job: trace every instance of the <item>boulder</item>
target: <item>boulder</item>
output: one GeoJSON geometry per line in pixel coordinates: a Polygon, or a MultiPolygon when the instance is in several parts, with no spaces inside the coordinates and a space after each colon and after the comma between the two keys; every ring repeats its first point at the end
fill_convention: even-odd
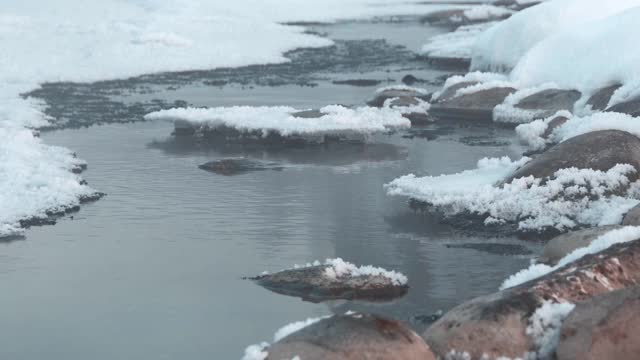
{"type": "MultiPolygon", "coordinates": [[[[616,130],[601,130],[577,136],[554,146],[536,157],[517,170],[503,182],[508,183],[517,178],[532,176],[536,178],[550,178],[557,170],[574,167],[581,169],[586,169],[590,168],[596,170],[607,171],[618,164],[629,164],[640,170],[640,139],[627,132],[616,130]]],[[[629,180],[635,181],[638,175],[629,180]]]]}
{"type": "Polygon", "coordinates": [[[322,113],[319,109],[312,109],[310,110],[306,110],[295,112],[291,114],[293,117],[302,118],[319,118],[325,115],[326,114],[322,113]]]}
{"type": "Polygon", "coordinates": [[[465,81],[453,85],[443,90],[441,94],[437,98],[436,102],[444,102],[450,100],[454,98],[458,90],[478,84],[480,82],[474,81],[465,81]]]}
{"type": "Polygon", "coordinates": [[[640,205],[637,205],[628,212],[624,217],[622,223],[622,225],[627,226],[640,226],[640,205]]]}
{"type": "Polygon", "coordinates": [[[560,339],[556,352],[558,360],[597,360],[604,359],[627,360],[636,360],[640,355],[640,309],[640,287],[635,287],[612,292],[595,297],[578,305],[565,320],[562,327],[560,339]]]}
{"type": "Polygon", "coordinates": [[[497,105],[502,103],[508,95],[516,91],[514,88],[506,87],[497,87],[455,97],[449,99],[432,105],[430,109],[430,114],[432,117],[444,120],[461,120],[484,121],[493,121],[493,110],[497,105]]]}
{"type": "Polygon", "coordinates": [[[424,332],[423,337],[434,353],[443,358],[453,350],[469,353],[471,360],[479,360],[485,354],[491,358],[505,356],[513,358],[522,357],[525,353],[537,350],[534,341],[528,336],[526,331],[531,316],[545,301],[578,303],[615,290],[633,287],[640,281],[640,240],[615,245],[600,253],[586,256],[568,265],[542,277],[494,294],[477,298],[456,307],[447,313],[424,332]]]}
{"type": "Polygon", "coordinates": [[[618,225],[609,225],[604,226],[574,231],[557,236],[551,240],[544,246],[540,260],[540,262],[550,265],[556,265],[558,261],[570,253],[579,248],[589,246],[594,240],[610,231],[622,227],[618,225]]]}
{"type": "Polygon", "coordinates": [[[305,360],[323,360],[327,359],[344,360],[435,360],[435,357],[424,340],[402,323],[373,315],[355,313],[337,316],[321,320],[285,337],[267,349],[268,355],[266,360],[289,360],[298,357],[305,360]]]}
{"type": "Polygon", "coordinates": [[[530,110],[535,114],[533,119],[543,119],[552,116],[559,111],[564,110],[573,111],[574,104],[581,98],[581,92],[574,90],[547,89],[526,97],[519,101],[515,106],[516,109],[530,110]]]}
{"type": "Polygon", "coordinates": [[[602,88],[595,92],[588,100],[586,104],[590,106],[592,110],[601,111],[605,110],[614,92],[619,89],[622,85],[617,84],[606,87],[602,88]]]}
{"type": "Polygon", "coordinates": [[[383,107],[385,102],[389,99],[399,98],[406,102],[421,100],[426,101],[430,101],[431,95],[416,90],[399,88],[398,89],[390,88],[391,89],[386,89],[376,93],[375,97],[367,102],[367,105],[375,107],[383,107]]]}
{"type": "Polygon", "coordinates": [[[279,171],[284,168],[278,164],[258,161],[245,158],[227,158],[208,162],[198,166],[201,169],[221,175],[230,176],[242,174],[253,171],[257,171],[272,170],[279,171]]]}
{"type": "Polygon", "coordinates": [[[606,111],[622,113],[630,115],[635,117],[640,115],[640,97],[632,99],[609,107],[606,111]]]}
{"type": "Polygon", "coordinates": [[[547,127],[545,131],[542,136],[543,138],[548,139],[549,137],[556,128],[558,128],[563,125],[569,120],[567,117],[559,115],[559,116],[554,117],[547,125],[547,127]]]}
{"type": "Polygon", "coordinates": [[[327,271],[331,265],[317,265],[287,270],[271,274],[266,274],[251,278],[255,283],[273,292],[284,295],[299,297],[306,301],[317,302],[342,299],[347,300],[387,301],[403,296],[408,292],[408,285],[404,283],[398,283],[391,278],[382,274],[353,276],[349,275],[341,276],[327,276],[327,271]]]}

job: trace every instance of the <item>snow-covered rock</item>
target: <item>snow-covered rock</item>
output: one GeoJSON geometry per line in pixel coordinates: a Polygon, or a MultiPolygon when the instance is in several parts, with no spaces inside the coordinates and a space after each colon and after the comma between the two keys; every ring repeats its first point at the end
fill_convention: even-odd
{"type": "Polygon", "coordinates": [[[478,24],[461,26],[454,31],[434,36],[427,41],[420,50],[420,54],[435,65],[439,65],[468,68],[471,62],[472,49],[479,35],[496,23],[490,22],[478,24]]]}
{"type": "Polygon", "coordinates": [[[271,274],[267,273],[250,279],[259,285],[279,294],[300,297],[305,300],[315,302],[339,299],[358,299],[376,301],[390,300],[404,295],[408,289],[408,280],[406,276],[396,271],[391,271],[372,266],[357,266],[340,258],[326,260],[322,262],[318,261],[271,274]]]}
{"type": "Polygon", "coordinates": [[[596,239],[612,230],[620,228],[622,227],[619,225],[608,225],[604,226],[589,228],[573,231],[557,236],[546,243],[544,247],[540,258],[538,262],[552,266],[556,265],[560,260],[574,251],[579,248],[586,247],[590,245],[596,239]]]}

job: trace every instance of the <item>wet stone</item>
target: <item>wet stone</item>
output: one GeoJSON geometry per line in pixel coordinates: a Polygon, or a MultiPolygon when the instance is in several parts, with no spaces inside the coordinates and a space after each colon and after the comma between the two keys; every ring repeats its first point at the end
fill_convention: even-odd
{"type": "Polygon", "coordinates": [[[429,112],[431,116],[441,120],[483,121],[488,122],[493,121],[493,110],[497,105],[502,103],[508,95],[516,91],[514,88],[506,87],[497,87],[455,97],[445,101],[438,103],[432,105],[429,112]]]}
{"type": "Polygon", "coordinates": [[[525,246],[517,244],[486,243],[466,243],[462,244],[450,244],[444,245],[448,248],[461,249],[470,249],[495,255],[511,256],[526,255],[530,255],[534,253],[525,246]]]}
{"type": "Polygon", "coordinates": [[[622,85],[616,84],[617,85],[612,85],[601,89],[595,92],[589,99],[585,105],[591,106],[592,111],[593,110],[601,111],[605,110],[614,92],[618,90],[622,85]]]}

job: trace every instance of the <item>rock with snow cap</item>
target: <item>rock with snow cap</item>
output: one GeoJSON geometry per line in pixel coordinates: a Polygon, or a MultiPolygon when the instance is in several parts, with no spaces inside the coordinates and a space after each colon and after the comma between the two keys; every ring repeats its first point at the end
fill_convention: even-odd
{"type": "Polygon", "coordinates": [[[435,360],[435,357],[422,338],[400,322],[373,315],[353,313],[328,318],[319,321],[287,336],[266,349],[268,353],[267,360],[289,360],[297,357],[303,360],[322,360],[326,359],[347,360],[435,360]]]}
{"type": "Polygon", "coordinates": [[[591,95],[586,104],[588,106],[595,111],[602,111],[606,109],[609,103],[612,96],[622,85],[617,84],[602,88],[596,91],[591,95]]]}
{"type": "Polygon", "coordinates": [[[568,233],[562,234],[552,239],[544,246],[540,262],[551,265],[557,264],[559,260],[579,248],[588,246],[596,239],[606,233],[614,229],[618,229],[622,227],[618,225],[608,225],[604,226],[573,231],[568,233]]]}
{"type": "Polygon", "coordinates": [[[502,103],[515,89],[510,87],[494,87],[496,88],[486,89],[453,97],[447,100],[432,105],[430,109],[430,115],[437,119],[446,120],[493,121],[493,110],[497,105],[502,103]]]}
{"type": "Polygon", "coordinates": [[[558,360],[598,360],[602,359],[631,360],[638,359],[640,352],[640,303],[640,287],[636,287],[620,290],[597,296],[578,305],[564,321],[556,353],[558,360]]]}
{"type": "Polygon", "coordinates": [[[640,115],[640,96],[614,105],[606,109],[605,111],[622,113],[630,115],[635,117],[640,115]]]}
{"type": "MultiPolygon", "coordinates": [[[[578,303],[615,290],[633,287],[640,281],[640,241],[634,240],[616,244],[601,252],[584,256],[571,263],[543,276],[487,296],[480,297],[462,304],[451,310],[424,332],[423,337],[436,355],[444,358],[453,351],[460,353],[468,353],[470,360],[483,359],[484,354],[494,359],[502,356],[517,358],[540,350],[539,340],[531,336],[532,332],[530,328],[533,315],[546,303],[578,303]]],[[[631,233],[631,239],[640,239],[640,232],[631,233]]]]}
{"type": "Polygon", "coordinates": [[[640,226],[640,205],[637,205],[631,209],[624,217],[622,223],[622,225],[629,226],[640,226]]]}
{"type": "Polygon", "coordinates": [[[431,95],[421,89],[404,86],[390,86],[392,87],[383,88],[378,90],[373,98],[367,102],[367,105],[374,107],[383,107],[388,100],[401,99],[400,101],[413,104],[420,100],[427,101],[431,99],[431,95]]]}
{"type": "Polygon", "coordinates": [[[630,175],[629,181],[634,181],[638,178],[637,173],[640,168],[640,139],[627,132],[616,130],[602,130],[588,133],[574,137],[550,148],[527,163],[516,171],[503,182],[508,183],[515,179],[531,176],[542,179],[550,177],[560,169],[573,168],[606,171],[619,164],[629,164],[635,168],[636,172],[630,175]]]}
{"type": "MultiPolygon", "coordinates": [[[[529,121],[537,119],[544,119],[554,115],[560,111],[572,111],[575,104],[581,97],[581,93],[576,90],[567,90],[551,88],[539,91],[523,98],[513,105],[516,116],[525,118],[529,121]]],[[[508,119],[509,115],[509,110],[504,114],[498,114],[499,120],[503,122],[520,122],[525,121],[520,119],[512,120],[508,119]]]]}
{"type": "Polygon", "coordinates": [[[507,8],[488,5],[479,5],[468,8],[458,8],[441,10],[430,13],[422,17],[421,22],[434,25],[447,26],[456,26],[481,23],[506,19],[512,15],[513,11],[507,8]]]}
{"type": "Polygon", "coordinates": [[[351,300],[386,301],[403,296],[408,291],[407,278],[401,273],[371,266],[363,266],[359,267],[339,259],[327,259],[324,263],[316,262],[304,266],[269,274],[264,274],[250,279],[269,290],[280,294],[299,297],[306,301],[315,302],[342,299],[351,300]]]}

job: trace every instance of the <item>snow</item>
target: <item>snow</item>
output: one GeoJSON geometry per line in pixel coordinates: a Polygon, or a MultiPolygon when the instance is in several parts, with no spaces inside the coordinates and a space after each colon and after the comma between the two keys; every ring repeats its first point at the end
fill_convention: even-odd
{"type": "MultiPolygon", "coordinates": [[[[431,100],[435,101],[438,100],[441,95],[448,89],[453,86],[465,82],[476,82],[480,83],[485,86],[487,84],[499,86],[501,84],[505,84],[507,81],[507,77],[501,74],[495,73],[489,73],[476,71],[461,75],[456,75],[448,78],[440,91],[434,93],[431,100]]],[[[462,88],[455,93],[459,94],[462,88]]]]}
{"type": "Polygon", "coordinates": [[[508,278],[502,285],[501,289],[510,288],[538,278],[557,270],[584,257],[584,256],[601,252],[616,244],[624,243],[640,239],[640,227],[632,226],[627,226],[622,228],[612,230],[602,235],[593,241],[589,246],[580,248],[575,250],[561,259],[556,266],[552,266],[541,264],[532,264],[529,268],[522,270],[508,278]]]}
{"type": "Polygon", "coordinates": [[[435,58],[451,58],[470,59],[472,54],[472,49],[479,35],[487,29],[495,24],[495,22],[477,24],[458,27],[455,31],[442,34],[431,37],[425,45],[421,49],[420,53],[426,57],[435,58]]]}
{"type": "MultiPolygon", "coordinates": [[[[551,36],[565,31],[584,32],[590,32],[592,28],[591,22],[602,19],[630,8],[640,5],[640,0],[620,0],[612,1],[590,0],[552,0],[521,11],[493,27],[480,36],[474,48],[472,62],[472,69],[479,70],[505,71],[514,68],[525,54],[543,40],[551,36]]],[[[592,50],[587,54],[577,54],[571,51],[572,45],[569,41],[561,44],[567,48],[566,54],[571,56],[558,61],[555,51],[540,53],[547,58],[549,63],[553,63],[553,70],[559,65],[568,67],[575,66],[577,57],[581,62],[586,60],[582,55],[601,57],[609,57],[611,52],[603,50],[602,46],[609,46],[608,42],[597,41],[591,40],[592,50]],[[597,51],[593,51],[593,46],[598,46],[597,51]]],[[[627,33],[627,41],[632,42],[635,37],[627,33]]],[[[557,79],[543,79],[535,82],[557,81],[557,79]]],[[[632,26],[624,31],[636,31],[632,26]]],[[[636,49],[633,45],[629,49],[636,49]]],[[[559,50],[556,48],[548,50],[559,50]]]]}
{"type": "Polygon", "coordinates": [[[394,129],[411,127],[410,121],[402,116],[401,112],[388,108],[363,107],[352,109],[337,105],[331,105],[320,109],[324,115],[319,118],[301,118],[290,115],[300,110],[284,106],[268,107],[258,107],[242,106],[207,108],[177,108],[149,113],[144,118],[148,120],[178,120],[185,121],[196,127],[205,126],[209,128],[226,127],[233,128],[241,132],[260,132],[266,135],[272,131],[284,136],[299,135],[342,134],[346,133],[369,134],[381,132],[387,132],[394,129]]]}
{"type": "Polygon", "coordinates": [[[499,7],[491,5],[478,5],[465,10],[463,15],[468,19],[472,21],[480,21],[493,18],[505,17],[509,16],[514,13],[514,11],[503,7],[499,7]]]}
{"type": "Polygon", "coordinates": [[[425,202],[450,215],[468,213],[486,216],[485,224],[509,222],[516,222],[520,230],[539,230],[551,227],[561,230],[570,229],[580,225],[604,225],[619,222],[626,211],[637,203],[637,184],[630,184],[628,176],[637,170],[629,164],[618,164],[606,172],[589,169],[568,168],[557,171],[551,179],[544,181],[531,177],[516,179],[500,187],[494,185],[531,159],[525,157],[517,161],[512,161],[508,157],[479,160],[477,169],[464,171],[460,173],[447,175],[418,177],[412,174],[397,178],[385,186],[389,195],[396,196],[404,196],[425,202]],[[629,186],[626,197],[611,194],[618,190],[623,189],[629,186]]]}
{"type": "Polygon", "coordinates": [[[552,134],[549,139],[545,139],[543,136],[552,120],[557,117],[565,117],[570,120],[573,116],[569,111],[562,110],[545,119],[540,119],[524,124],[518,125],[515,130],[522,143],[528,146],[529,149],[534,150],[543,150],[547,145],[552,143],[551,139],[552,134]]]}
{"type": "Polygon", "coordinates": [[[391,0],[380,6],[376,0],[326,0],[309,2],[305,0],[240,0],[231,2],[220,0],[105,0],[101,1],[63,0],[50,1],[32,0],[7,0],[0,5],[0,95],[0,157],[3,161],[0,185],[3,207],[0,213],[0,236],[17,232],[17,220],[44,214],[47,206],[53,210],[76,205],[79,197],[91,192],[90,188],[77,184],[80,178],[64,169],[77,160],[68,151],[45,145],[20,129],[45,127],[49,120],[42,114],[43,105],[37,101],[19,96],[46,82],[65,81],[83,82],[127,77],[151,73],[286,62],[285,52],[300,47],[318,47],[332,45],[330,40],[304,32],[304,27],[281,25],[288,21],[333,21],[346,18],[412,14],[425,10],[425,6],[400,0],[391,0]],[[16,135],[27,140],[20,144],[10,138],[16,135]],[[32,179],[16,179],[17,174],[28,174],[32,179]]]}
{"type": "Polygon", "coordinates": [[[510,123],[527,123],[540,116],[545,110],[529,109],[525,109],[517,108],[516,105],[529,96],[533,95],[542,91],[552,89],[558,89],[558,85],[554,83],[545,83],[540,85],[519,90],[511,94],[504,100],[502,104],[497,105],[493,110],[493,119],[495,122],[510,123]]]}
{"type": "Polygon", "coordinates": [[[537,349],[535,358],[541,360],[549,360],[555,358],[554,353],[560,339],[560,333],[563,321],[575,307],[575,304],[565,302],[561,303],[554,303],[550,301],[545,301],[534,313],[529,320],[529,325],[526,330],[527,335],[533,338],[534,343],[537,349]]]}

